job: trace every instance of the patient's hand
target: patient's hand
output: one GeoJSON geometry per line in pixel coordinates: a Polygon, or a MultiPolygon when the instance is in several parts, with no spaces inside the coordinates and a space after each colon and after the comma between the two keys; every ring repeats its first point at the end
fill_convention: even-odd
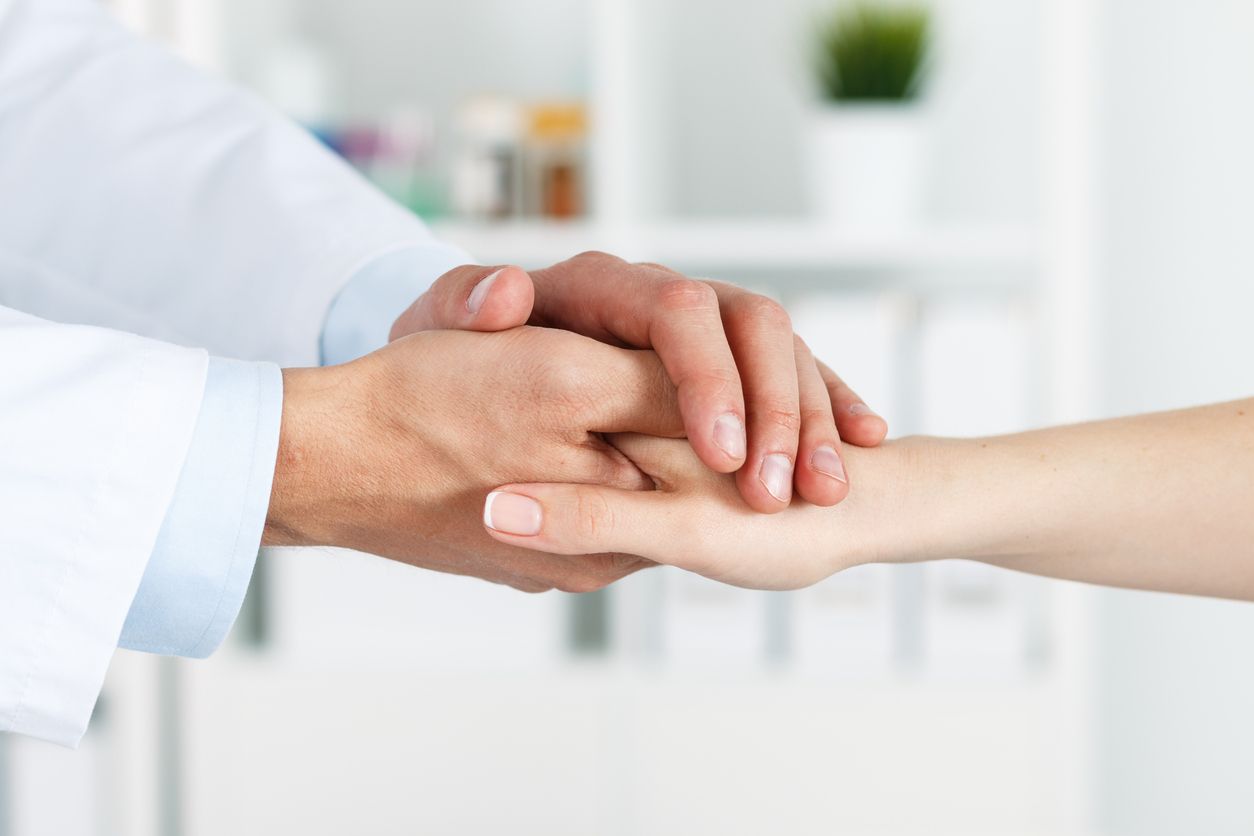
{"type": "Polygon", "coordinates": [[[881,497],[888,494],[899,458],[893,445],[874,450],[846,449],[850,469],[857,468],[861,488],[836,507],[820,507],[797,500],[778,515],[761,515],[748,508],[739,497],[735,478],[713,472],[703,466],[686,441],[633,435],[613,435],[609,440],[656,482],[657,491],[627,491],[592,485],[508,484],[487,497],[483,520],[490,534],[501,542],[556,554],[630,553],[738,586],[766,589],[790,589],[810,585],[846,567],[878,559],[874,534],[888,514],[881,497]],[[537,534],[514,534],[507,530],[520,505],[529,507],[541,523],[537,534]],[[507,508],[511,513],[497,515],[497,508],[507,508]]]}
{"type": "Polygon", "coordinates": [[[796,503],[775,516],[755,515],[737,502],[731,482],[699,467],[683,442],[614,435],[612,442],[654,478],[659,490],[633,493],[601,488],[527,484],[505,487],[515,497],[489,500],[485,522],[496,524],[495,508],[531,502],[539,533],[529,538],[491,531],[501,542],[560,553],[630,552],[738,585],[778,589],[801,586],[856,563],[972,559],[1041,575],[1104,584],[1254,601],[1254,399],[1187,410],[1059,427],[1005,436],[964,439],[910,437],[870,450],[846,447],[847,463],[859,486],[840,506],[824,508],[796,503]]]}

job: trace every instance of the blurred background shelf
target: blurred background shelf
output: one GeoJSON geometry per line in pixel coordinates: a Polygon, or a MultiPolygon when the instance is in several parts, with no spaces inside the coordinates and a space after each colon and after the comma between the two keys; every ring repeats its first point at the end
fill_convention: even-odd
{"type": "Polygon", "coordinates": [[[966,268],[1002,271],[1002,276],[1035,269],[1038,263],[1038,239],[1032,227],[1007,225],[949,224],[902,230],[862,230],[834,231],[817,222],[767,219],[679,219],[672,221],[614,225],[593,222],[516,221],[500,223],[434,222],[435,234],[468,250],[473,256],[493,262],[503,260],[533,266],[551,264],[587,249],[600,249],[635,261],[655,261],[680,269],[695,267],[711,270],[759,271],[769,276],[780,270],[862,271],[938,271],[966,268]]]}

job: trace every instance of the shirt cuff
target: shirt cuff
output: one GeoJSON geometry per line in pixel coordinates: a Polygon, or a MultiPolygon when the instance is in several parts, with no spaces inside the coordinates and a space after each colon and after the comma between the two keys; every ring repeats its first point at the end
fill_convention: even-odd
{"type": "Polygon", "coordinates": [[[173,498],[139,588],[126,620],[119,645],[124,648],[162,654],[204,658],[217,649],[236,620],[255,565],[269,503],[278,448],[283,395],[281,373],[276,365],[211,358],[204,397],[193,439],[173,498]]]}
{"type": "Polygon", "coordinates": [[[453,267],[476,262],[459,248],[433,242],[391,252],[373,260],[355,274],[332,302],[325,321],[321,343],[322,365],[334,365],[357,359],[387,344],[392,324],[435,280],[453,267]]]}

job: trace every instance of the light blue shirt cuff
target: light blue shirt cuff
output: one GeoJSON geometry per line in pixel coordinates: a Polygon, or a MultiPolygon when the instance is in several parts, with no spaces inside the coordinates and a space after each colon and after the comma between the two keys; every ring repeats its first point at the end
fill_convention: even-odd
{"type": "Polygon", "coordinates": [[[443,274],[456,266],[475,263],[471,257],[458,248],[434,242],[394,251],[373,260],[357,273],[333,301],[325,321],[321,344],[323,365],[335,365],[356,359],[386,345],[393,322],[403,312],[443,274]]]}
{"type": "Polygon", "coordinates": [[[210,362],[201,412],[175,494],[118,642],[123,648],[163,654],[203,658],[218,648],[236,619],[251,577],[266,520],[278,448],[283,396],[281,372],[276,365],[213,358],[210,362]]]}

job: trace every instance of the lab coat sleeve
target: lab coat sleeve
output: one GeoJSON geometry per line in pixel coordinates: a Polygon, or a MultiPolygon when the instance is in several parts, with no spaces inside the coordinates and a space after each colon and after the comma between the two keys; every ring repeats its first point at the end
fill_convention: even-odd
{"type": "Polygon", "coordinates": [[[435,239],[418,219],[377,191],[313,138],[253,96],[196,69],[124,28],[95,0],[10,0],[0,3],[0,195],[0,249],[44,268],[39,280],[0,282],[0,303],[56,321],[103,325],[180,344],[207,348],[214,355],[295,365],[318,363],[322,330],[331,302],[351,277],[380,257],[403,250],[428,250],[436,260],[461,255],[435,239]]]}
{"type": "MultiPolygon", "coordinates": [[[[83,733],[178,480],[198,418],[208,361],[206,353],[97,328],[54,324],[0,306],[0,731],[14,731],[73,746],[83,733]]],[[[11,275],[23,267],[0,254],[0,275],[11,275]]]]}
{"type": "Polygon", "coordinates": [[[271,364],[211,358],[199,417],[178,485],[123,628],[119,647],[146,652],[204,658],[221,644],[236,619],[251,578],[267,514],[278,447],[282,408],[282,379],[279,369],[271,364]]]}

